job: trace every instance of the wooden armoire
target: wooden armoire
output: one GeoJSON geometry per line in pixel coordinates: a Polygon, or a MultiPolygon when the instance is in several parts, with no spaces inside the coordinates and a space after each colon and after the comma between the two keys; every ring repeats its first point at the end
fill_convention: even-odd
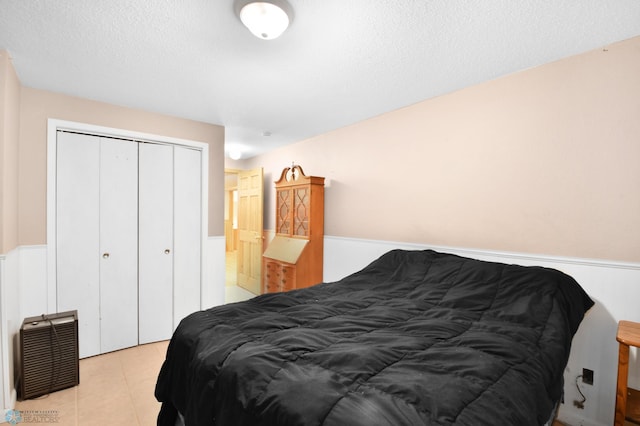
{"type": "Polygon", "coordinates": [[[275,236],[268,246],[263,255],[263,293],[286,291],[310,286],[322,282],[323,278],[324,201],[324,177],[306,176],[299,165],[293,165],[283,170],[279,180],[275,182],[276,197],[275,236]]]}

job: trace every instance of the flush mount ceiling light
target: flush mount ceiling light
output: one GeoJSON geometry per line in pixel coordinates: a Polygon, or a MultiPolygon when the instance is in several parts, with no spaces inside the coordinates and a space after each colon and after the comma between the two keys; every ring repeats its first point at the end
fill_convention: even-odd
{"type": "Polygon", "coordinates": [[[267,40],[275,39],[281,35],[287,28],[290,22],[290,18],[285,9],[271,2],[250,2],[242,7],[239,12],[239,17],[242,22],[256,37],[267,40]]]}

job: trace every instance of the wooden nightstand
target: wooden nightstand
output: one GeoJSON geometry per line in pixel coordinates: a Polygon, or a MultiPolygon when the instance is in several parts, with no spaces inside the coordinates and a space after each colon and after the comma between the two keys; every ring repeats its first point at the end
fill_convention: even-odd
{"type": "Polygon", "coordinates": [[[636,390],[627,388],[629,364],[629,346],[640,347],[640,323],[628,321],[619,321],[616,339],[619,343],[618,375],[617,382],[615,414],[614,426],[624,426],[625,422],[625,418],[633,423],[640,424],[640,393],[636,390]]]}

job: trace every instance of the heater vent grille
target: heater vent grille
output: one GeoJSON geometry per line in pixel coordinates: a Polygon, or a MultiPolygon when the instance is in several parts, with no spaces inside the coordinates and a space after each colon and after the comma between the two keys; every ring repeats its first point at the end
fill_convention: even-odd
{"type": "Polygon", "coordinates": [[[27,318],[23,322],[20,332],[21,358],[21,399],[28,399],[79,384],[78,330],[77,311],[70,311],[46,316],[27,318]]]}

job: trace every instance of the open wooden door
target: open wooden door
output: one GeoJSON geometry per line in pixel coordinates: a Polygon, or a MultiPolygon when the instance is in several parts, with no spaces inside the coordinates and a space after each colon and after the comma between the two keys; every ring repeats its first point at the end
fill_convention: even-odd
{"type": "Polygon", "coordinates": [[[263,245],[263,169],[259,168],[252,170],[238,172],[238,240],[237,263],[237,277],[238,285],[257,295],[261,293],[261,272],[263,245]]]}

